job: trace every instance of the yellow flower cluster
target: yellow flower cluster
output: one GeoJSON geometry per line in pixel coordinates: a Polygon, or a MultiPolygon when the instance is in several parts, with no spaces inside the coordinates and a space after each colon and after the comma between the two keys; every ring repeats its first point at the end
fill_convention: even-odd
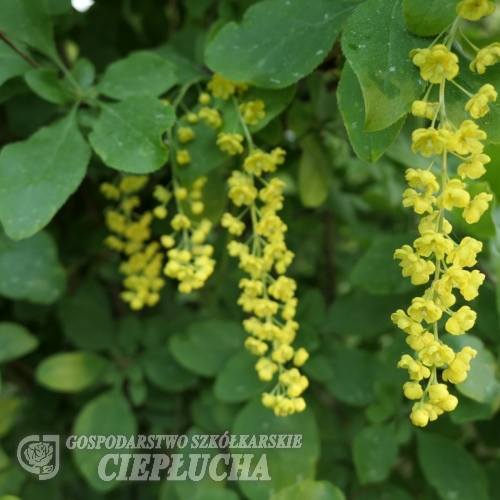
{"type": "MultiPolygon", "coordinates": [[[[397,367],[408,370],[410,381],[404,384],[404,394],[409,399],[416,400],[410,417],[413,424],[423,427],[445,412],[454,410],[458,403],[457,398],[448,392],[447,382],[455,384],[465,381],[470,363],[477,353],[472,347],[464,347],[460,352],[456,352],[440,340],[438,322],[444,318],[445,331],[453,335],[461,335],[472,329],[476,320],[476,314],[468,305],[454,309],[457,291],[467,301],[474,300],[486,276],[477,270],[467,270],[477,263],[477,255],[482,249],[482,243],[468,236],[457,243],[450,237],[452,227],[445,212],[461,208],[463,218],[470,224],[476,223],[488,208],[492,195],[482,192],[472,199],[463,180],[480,178],[485,172],[484,165],[491,160],[483,151],[486,133],[473,121],[489,113],[488,104],[496,100],[497,94],[492,85],[486,84],[474,95],[470,95],[465,107],[471,117],[460,124],[453,123],[446,114],[445,86],[448,81],[458,86],[454,80],[459,71],[458,57],[449,50],[460,21],[459,17],[444,42],[425,49],[414,50],[410,54],[423,79],[431,84],[439,85],[439,102],[428,102],[429,89],[424,100],[413,102],[412,114],[431,120],[430,127],[414,130],[412,137],[412,151],[432,160],[426,170],[410,168],[405,172],[409,187],[403,194],[403,205],[414,209],[422,218],[418,227],[420,235],[411,246],[405,245],[394,253],[394,258],[400,260],[403,276],[409,277],[414,285],[430,284],[422,296],[414,298],[407,311],[399,310],[392,315],[392,321],[407,334],[407,343],[416,353],[416,357],[404,354],[397,367]],[[451,178],[446,164],[450,153],[462,161],[458,169],[458,178],[451,178]],[[434,164],[441,165],[439,179],[431,170],[434,164]]],[[[458,4],[457,11],[462,18],[477,20],[492,12],[492,2],[477,0],[465,0],[458,4]]],[[[492,61],[478,56],[474,65],[481,74],[482,65],[488,66],[492,61]]]]}
{"type": "MultiPolygon", "coordinates": [[[[167,253],[168,261],[164,270],[165,275],[179,281],[178,289],[182,293],[190,293],[194,290],[201,289],[214,270],[215,262],[211,257],[213,253],[213,246],[205,243],[213,224],[207,219],[203,219],[198,223],[190,219],[184,211],[184,205],[189,203],[193,214],[198,215],[202,213],[204,209],[202,199],[202,189],[207,181],[207,177],[201,177],[192,184],[190,190],[183,187],[175,187],[173,194],[177,204],[177,212],[170,222],[173,232],[162,236],[160,241],[163,246],[168,249],[167,253]],[[179,236],[179,241],[176,246],[176,241],[179,236]]],[[[166,189],[158,186],[155,195],[159,201],[166,189]]]]}
{"type": "MultiPolygon", "coordinates": [[[[232,235],[241,236],[247,227],[242,219],[247,215],[251,222],[251,234],[246,243],[233,240],[228,245],[229,255],[239,258],[239,267],[249,276],[240,280],[239,286],[243,290],[237,302],[250,317],[243,321],[244,328],[250,335],[244,346],[259,358],[255,366],[261,380],[270,381],[277,375],[277,384],[271,392],[263,394],[262,401],[265,406],[273,409],[276,415],[284,416],[303,411],[306,404],[301,395],[308,386],[308,379],[297,369],[305,363],[309,356],[305,349],[292,347],[299,325],[294,319],[297,305],[296,282],[285,274],[295,255],[287,248],[285,241],[286,225],[277,213],[283,206],[283,183],[277,176],[265,181],[262,174],[276,171],[278,165],[284,162],[285,151],[277,147],[270,154],[255,148],[245,125],[250,151],[243,163],[243,170],[234,170],[228,181],[229,197],[235,206],[244,208],[238,217],[225,212],[221,223],[232,235]]],[[[240,114],[241,124],[247,124],[244,116],[240,114]]]]}
{"type": "Polygon", "coordinates": [[[161,275],[163,259],[158,242],[150,242],[151,236],[150,226],[154,215],[148,211],[139,216],[134,210],[142,204],[137,194],[148,182],[148,176],[124,176],[118,184],[104,183],[100,186],[101,191],[106,198],[117,203],[116,208],[107,210],[105,217],[107,227],[113,233],[105,239],[105,243],[109,248],[125,254],[128,258],[120,266],[120,271],[126,276],[123,283],[125,289],[121,295],[122,299],[129,304],[132,309],[136,310],[155,305],[159,299],[159,292],[163,287],[165,283],[161,275]]]}

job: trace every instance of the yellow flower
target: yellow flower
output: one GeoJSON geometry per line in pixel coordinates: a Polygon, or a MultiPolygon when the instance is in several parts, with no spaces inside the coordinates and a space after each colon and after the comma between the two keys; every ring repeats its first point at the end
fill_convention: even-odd
{"type": "Polygon", "coordinates": [[[175,240],[172,236],[168,235],[162,235],[160,240],[163,247],[164,246],[166,248],[171,248],[175,246],[175,240]]]}
{"type": "Polygon", "coordinates": [[[198,122],[199,120],[199,116],[196,114],[192,112],[189,112],[185,117],[185,118],[189,123],[194,124],[198,122]]]}
{"type": "Polygon", "coordinates": [[[267,358],[261,357],[256,364],[255,367],[258,373],[259,379],[265,381],[270,381],[278,369],[278,365],[277,365],[267,358]]]}
{"type": "Polygon", "coordinates": [[[495,3],[489,0],[462,0],[457,4],[456,11],[461,17],[470,21],[477,21],[484,17],[489,15],[493,13],[495,9],[495,3]]]}
{"type": "Polygon", "coordinates": [[[457,172],[464,180],[467,177],[474,180],[479,178],[486,173],[486,168],[485,170],[484,165],[490,162],[491,158],[487,155],[482,153],[473,154],[468,157],[465,162],[459,165],[457,172]]]}
{"type": "Polygon", "coordinates": [[[208,93],[204,92],[200,94],[198,98],[198,102],[203,105],[207,105],[210,103],[211,99],[210,95],[208,93]]]}
{"type": "Polygon", "coordinates": [[[195,201],[191,203],[191,212],[196,215],[203,213],[204,209],[204,203],[200,201],[195,201]]]}
{"type": "Polygon", "coordinates": [[[258,125],[259,120],[263,119],[266,115],[265,110],[265,103],[259,99],[254,101],[250,101],[239,105],[239,109],[242,114],[244,121],[249,125],[258,125]]]}
{"type": "Polygon", "coordinates": [[[443,371],[442,376],[444,381],[449,381],[454,384],[462,383],[467,377],[467,373],[470,369],[470,361],[477,356],[477,351],[468,346],[463,348],[460,352],[456,354],[455,359],[449,364],[448,368],[443,371]]]}
{"type": "Polygon", "coordinates": [[[494,65],[500,61],[500,42],[495,42],[480,50],[473,61],[470,63],[470,67],[471,71],[476,71],[480,74],[484,74],[486,70],[486,67],[494,65]]]}
{"type": "Polygon", "coordinates": [[[455,356],[453,349],[439,341],[434,340],[417,354],[424,365],[429,366],[435,366],[439,367],[451,363],[455,356]]]}
{"type": "Polygon", "coordinates": [[[276,169],[276,164],[272,155],[265,152],[259,149],[255,149],[244,161],[243,168],[249,173],[259,176],[264,172],[274,172],[276,169]]]}
{"type": "Polygon", "coordinates": [[[174,230],[178,231],[183,229],[187,229],[191,227],[191,222],[188,217],[182,214],[176,214],[173,218],[171,222],[171,225],[174,230]]]}
{"type": "Polygon", "coordinates": [[[418,322],[408,316],[403,310],[400,309],[391,315],[391,320],[401,329],[407,333],[412,336],[419,336],[423,331],[423,326],[418,322]]]}
{"type": "Polygon", "coordinates": [[[418,382],[406,382],[403,386],[404,393],[405,395],[408,399],[413,400],[420,399],[423,395],[423,390],[421,386],[418,382]]]}
{"type": "Polygon", "coordinates": [[[236,218],[229,213],[224,213],[221,219],[221,226],[227,228],[229,233],[238,236],[242,234],[245,229],[245,224],[241,221],[236,218]]]}
{"type": "Polygon", "coordinates": [[[186,199],[188,195],[188,193],[187,189],[183,187],[179,187],[174,190],[174,195],[177,200],[181,201],[186,199]]]}
{"type": "Polygon", "coordinates": [[[439,383],[430,386],[428,391],[429,395],[429,399],[434,403],[438,403],[448,398],[449,394],[446,384],[439,383]]]}
{"type": "Polygon", "coordinates": [[[429,418],[428,414],[425,409],[416,407],[418,408],[413,409],[410,415],[410,418],[412,422],[415,426],[424,427],[428,424],[429,418]]]}
{"type": "Polygon", "coordinates": [[[107,227],[112,231],[119,234],[123,234],[125,232],[127,223],[126,219],[124,215],[116,211],[111,210],[106,213],[105,218],[107,227]]]}
{"type": "Polygon", "coordinates": [[[469,224],[477,223],[480,219],[483,214],[488,210],[489,204],[493,199],[493,195],[484,192],[477,195],[463,211],[463,216],[469,224]]]}
{"type": "Polygon", "coordinates": [[[221,98],[225,100],[235,93],[235,84],[229,80],[216,73],[212,76],[212,80],[207,84],[207,88],[211,91],[212,95],[217,98],[221,98]]]}
{"type": "Polygon", "coordinates": [[[129,194],[133,192],[138,191],[143,188],[148,181],[149,180],[148,176],[139,176],[127,175],[122,178],[119,185],[119,189],[125,194],[129,194]]]}
{"type": "Polygon", "coordinates": [[[305,349],[301,347],[295,353],[293,360],[294,365],[298,367],[299,367],[303,366],[309,357],[309,354],[306,349],[305,349]]]}
{"type": "Polygon", "coordinates": [[[464,298],[468,301],[472,300],[478,296],[478,290],[479,286],[481,286],[485,279],[485,275],[477,270],[473,270],[473,271],[467,274],[468,278],[468,283],[460,288],[460,292],[464,298]]]}
{"type": "Polygon", "coordinates": [[[429,378],[430,374],[430,370],[419,361],[414,360],[411,356],[406,354],[401,357],[401,359],[398,363],[398,368],[408,369],[410,379],[415,381],[419,381],[425,378],[429,378]]]}
{"type": "Polygon", "coordinates": [[[429,194],[435,193],[439,191],[439,185],[434,174],[433,175],[430,171],[410,168],[406,170],[406,174],[405,177],[410,187],[419,189],[424,190],[429,194]]]}
{"type": "Polygon", "coordinates": [[[432,121],[435,117],[439,108],[439,103],[437,102],[430,103],[426,101],[414,101],[412,105],[411,112],[414,116],[419,117],[426,118],[432,121]]]}
{"type": "Polygon", "coordinates": [[[268,293],[274,298],[283,302],[286,302],[292,299],[294,296],[295,291],[297,287],[295,280],[284,276],[281,276],[268,287],[268,293]]]}
{"type": "Polygon", "coordinates": [[[470,237],[464,237],[460,243],[447,257],[446,262],[454,266],[463,267],[473,267],[477,262],[476,258],[477,254],[482,252],[483,243],[470,237]]]}
{"type": "Polygon", "coordinates": [[[451,132],[445,129],[436,129],[432,127],[426,128],[415,129],[412,134],[412,151],[415,153],[419,152],[425,157],[429,157],[433,155],[442,153],[451,136],[451,132]]]}
{"type": "Polygon", "coordinates": [[[424,320],[428,323],[431,324],[439,320],[442,315],[442,311],[434,302],[430,300],[426,300],[420,297],[412,298],[412,305],[408,309],[408,314],[414,321],[421,322],[424,320]]]}
{"type": "Polygon", "coordinates": [[[195,134],[194,130],[190,127],[179,127],[177,131],[177,135],[181,143],[186,143],[194,139],[195,135],[195,134]]]}
{"type": "Polygon", "coordinates": [[[188,150],[178,150],[176,154],[176,160],[179,165],[183,165],[188,164],[191,162],[191,158],[189,153],[188,150]]]}
{"type": "Polygon", "coordinates": [[[118,251],[122,251],[124,248],[124,242],[117,237],[113,235],[108,235],[104,241],[104,242],[110,249],[118,251]]]}
{"type": "Polygon", "coordinates": [[[110,183],[105,182],[100,185],[100,190],[103,195],[108,199],[113,200],[119,200],[120,196],[120,192],[119,188],[114,185],[110,183]]]}
{"type": "Polygon", "coordinates": [[[160,219],[164,219],[166,218],[168,213],[166,208],[162,205],[159,205],[153,209],[153,213],[156,218],[160,219]]]}
{"type": "Polygon", "coordinates": [[[489,106],[489,102],[495,102],[498,96],[498,95],[494,88],[491,84],[486,84],[481,87],[478,93],[473,96],[466,104],[465,109],[470,112],[471,116],[476,119],[480,118],[486,115],[490,110],[489,106]]]}
{"type": "Polygon", "coordinates": [[[434,273],[435,269],[434,263],[430,261],[426,261],[413,251],[413,248],[408,245],[404,245],[401,249],[396,250],[394,254],[394,259],[401,259],[400,266],[403,268],[402,273],[404,277],[411,276],[411,283],[414,285],[419,285],[429,282],[429,276],[434,273]]]}
{"type": "Polygon", "coordinates": [[[428,332],[426,332],[419,336],[410,335],[406,338],[406,342],[414,351],[419,351],[423,349],[429,345],[434,340],[434,336],[428,332]]]}
{"type": "Polygon", "coordinates": [[[222,152],[225,152],[230,155],[234,155],[241,154],[244,149],[242,143],[244,139],[241,134],[223,133],[219,133],[218,137],[216,142],[222,152]]]}
{"type": "Polygon", "coordinates": [[[258,192],[256,187],[253,184],[252,178],[239,171],[233,171],[231,176],[228,180],[228,184],[230,187],[228,195],[236,206],[247,205],[251,205],[257,196],[258,192]]]}
{"type": "Polygon", "coordinates": [[[291,346],[282,344],[278,348],[274,350],[271,356],[272,360],[278,363],[283,364],[292,359],[294,354],[294,350],[291,346]]]}
{"type": "Polygon", "coordinates": [[[428,258],[433,252],[438,259],[442,259],[453,250],[453,242],[444,235],[440,233],[437,233],[431,230],[423,232],[422,236],[415,240],[414,245],[420,255],[428,258]]]}
{"type": "Polygon", "coordinates": [[[433,212],[433,204],[435,203],[436,199],[432,196],[425,194],[420,194],[413,189],[406,189],[403,194],[403,203],[402,203],[404,207],[413,207],[415,212],[419,214],[422,214],[426,212],[433,212]]]}
{"type": "Polygon", "coordinates": [[[470,199],[470,195],[465,189],[465,184],[458,179],[451,179],[444,188],[441,194],[437,199],[437,207],[444,208],[447,210],[451,210],[455,207],[464,208],[469,204],[470,199]]]}
{"type": "Polygon", "coordinates": [[[263,355],[267,352],[268,348],[268,344],[260,340],[250,337],[248,338],[247,338],[244,344],[246,349],[250,351],[253,354],[258,356],[262,356],[263,355]]]}
{"type": "Polygon", "coordinates": [[[462,306],[458,311],[454,312],[452,316],[448,319],[445,325],[446,330],[450,333],[454,335],[459,335],[463,334],[474,326],[477,316],[476,312],[472,311],[469,306],[462,306]]]}
{"type": "Polygon", "coordinates": [[[471,120],[465,120],[461,125],[459,129],[453,133],[448,143],[449,149],[461,155],[471,154],[478,154],[482,152],[484,147],[480,141],[486,140],[487,136],[485,132],[479,129],[478,125],[471,120]]]}
{"type": "Polygon", "coordinates": [[[206,107],[200,109],[198,114],[199,118],[203,119],[206,125],[218,130],[222,124],[222,121],[219,113],[217,110],[206,107]]]}
{"type": "MultiPolygon", "coordinates": [[[[418,229],[420,234],[423,235],[423,233],[430,230],[433,231],[438,229],[437,225],[439,218],[438,219],[439,211],[435,209],[431,214],[427,216],[422,218],[419,224],[418,229]]],[[[448,234],[451,232],[452,228],[451,224],[444,217],[442,223],[442,227],[441,229],[444,234],[448,234]]]]}
{"type": "Polygon", "coordinates": [[[158,201],[162,203],[168,203],[168,202],[171,198],[171,192],[163,186],[161,185],[156,185],[153,192],[153,197],[158,201]]]}
{"type": "Polygon", "coordinates": [[[441,83],[446,79],[451,80],[457,75],[459,70],[458,63],[458,57],[454,54],[443,44],[438,44],[429,49],[415,49],[410,54],[414,64],[420,68],[421,77],[425,80],[435,84],[441,83]]]}

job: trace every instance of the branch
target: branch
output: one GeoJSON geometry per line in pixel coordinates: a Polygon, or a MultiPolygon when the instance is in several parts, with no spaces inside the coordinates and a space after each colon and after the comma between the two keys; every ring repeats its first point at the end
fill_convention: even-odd
{"type": "Polygon", "coordinates": [[[0,31],[0,39],[1,39],[8,45],[18,54],[24,59],[31,65],[35,68],[39,68],[40,67],[38,63],[28,55],[21,51],[7,36],[3,31],[0,31]]]}

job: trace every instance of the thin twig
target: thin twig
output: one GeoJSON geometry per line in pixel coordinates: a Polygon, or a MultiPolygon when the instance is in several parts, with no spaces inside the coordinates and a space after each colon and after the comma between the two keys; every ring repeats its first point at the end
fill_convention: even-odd
{"type": "Polygon", "coordinates": [[[31,65],[35,68],[39,68],[40,67],[38,63],[28,55],[26,54],[17,47],[6,35],[3,31],[0,31],[0,39],[1,39],[8,45],[18,54],[24,59],[31,65]]]}

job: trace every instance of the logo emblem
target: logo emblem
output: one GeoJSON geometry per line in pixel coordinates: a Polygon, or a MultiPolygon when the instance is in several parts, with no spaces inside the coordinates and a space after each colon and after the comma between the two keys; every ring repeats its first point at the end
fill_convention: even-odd
{"type": "Polygon", "coordinates": [[[59,469],[59,435],[32,435],[25,438],[19,443],[17,451],[17,457],[20,464],[26,471],[38,475],[38,480],[46,480],[50,479],[56,475],[59,469]]]}

